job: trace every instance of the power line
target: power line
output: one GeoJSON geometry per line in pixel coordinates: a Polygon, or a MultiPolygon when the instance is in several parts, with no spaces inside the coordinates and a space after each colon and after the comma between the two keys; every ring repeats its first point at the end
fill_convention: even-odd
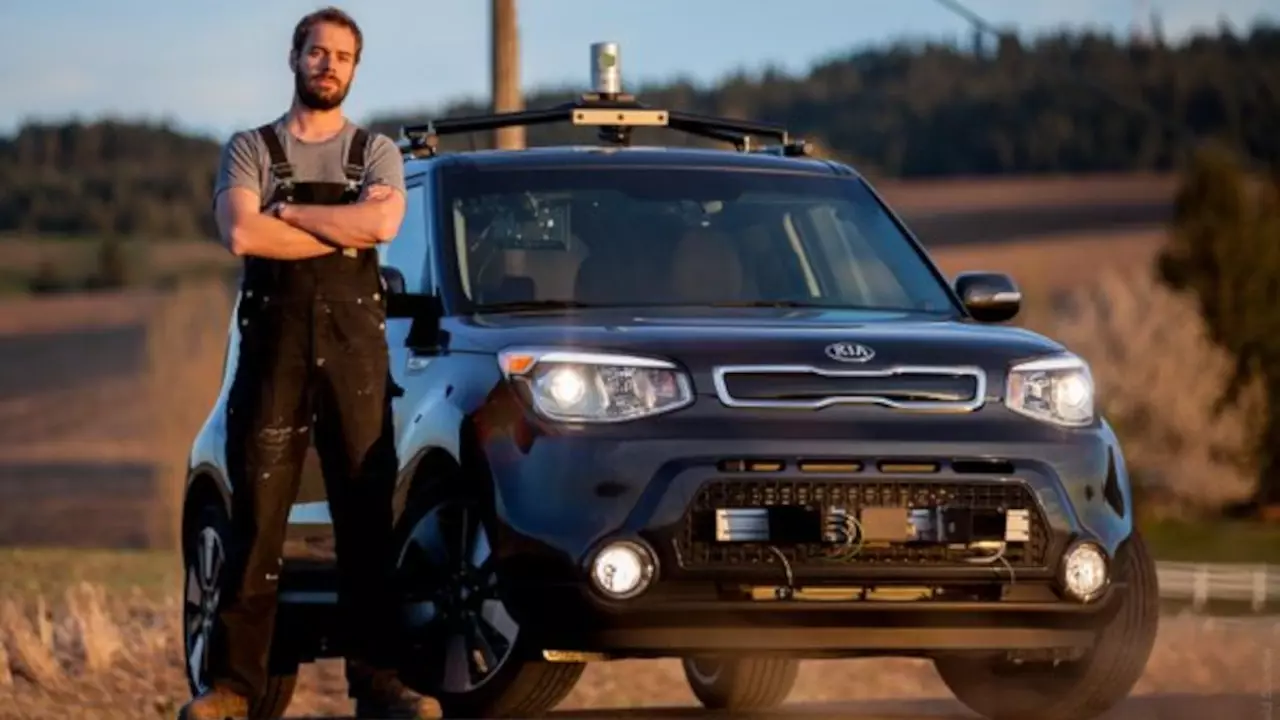
{"type": "Polygon", "coordinates": [[[940,4],[950,11],[960,16],[976,28],[976,29],[993,34],[999,37],[1001,34],[996,27],[974,12],[955,0],[935,0],[940,4]]]}

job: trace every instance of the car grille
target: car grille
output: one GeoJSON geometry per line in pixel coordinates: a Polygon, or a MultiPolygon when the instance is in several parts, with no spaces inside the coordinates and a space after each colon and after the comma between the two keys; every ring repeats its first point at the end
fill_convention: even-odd
{"type": "Polygon", "coordinates": [[[901,409],[968,411],[982,407],[986,392],[986,375],[980,368],[957,367],[900,366],[883,369],[830,369],[807,366],[729,366],[715,369],[715,384],[718,397],[726,406],[734,407],[815,409],[838,404],[869,404],[901,409]]]}
{"type": "Polygon", "coordinates": [[[682,566],[688,569],[718,569],[778,562],[771,547],[777,547],[796,568],[845,565],[892,567],[897,566],[972,566],[964,561],[973,552],[945,544],[901,543],[884,546],[865,545],[855,553],[834,553],[842,547],[820,542],[790,544],[758,542],[721,543],[705,536],[706,522],[720,508],[761,508],[775,506],[816,509],[823,514],[836,507],[851,511],[881,507],[930,508],[941,506],[977,510],[1026,510],[1029,516],[1028,541],[1009,544],[1002,558],[1012,567],[1043,567],[1046,561],[1050,538],[1047,524],[1030,489],[1020,481],[953,481],[902,479],[833,480],[743,479],[709,481],[701,488],[687,512],[676,546],[682,566]]]}

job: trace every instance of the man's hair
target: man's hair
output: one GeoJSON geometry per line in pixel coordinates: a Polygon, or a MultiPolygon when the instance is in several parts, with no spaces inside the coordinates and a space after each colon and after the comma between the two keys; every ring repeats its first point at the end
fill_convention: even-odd
{"type": "Polygon", "coordinates": [[[362,52],[363,42],[362,33],[356,21],[347,13],[333,6],[329,6],[313,12],[301,18],[295,27],[292,40],[292,52],[300,55],[307,41],[311,30],[316,24],[329,23],[344,27],[351,31],[355,37],[356,43],[355,63],[359,62],[362,52]]]}

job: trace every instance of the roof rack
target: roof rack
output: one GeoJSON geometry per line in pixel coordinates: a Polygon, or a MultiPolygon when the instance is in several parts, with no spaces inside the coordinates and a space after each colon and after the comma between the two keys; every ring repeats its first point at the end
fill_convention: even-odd
{"type": "Polygon", "coordinates": [[[413,157],[429,157],[438,154],[438,137],[511,127],[540,125],[569,122],[576,126],[598,126],[600,142],[615,146],[628,146],[635,127],[665,127],[697,136],[729,143],[740,152],[759,152],[790,157],[808,155],[813,147],[803,140],[793,142],[784,126],[653,108],[638,101],[632,95],[621,92],[616,43],[597,43],[592,46],[594,92],[586,93],[575,100],[551,108],[443,119],[402,128],[402,151],[413,157]],[[780,142],[777,146],[759,147],[752,142],[753,136],[770,137],[780,142]]]}

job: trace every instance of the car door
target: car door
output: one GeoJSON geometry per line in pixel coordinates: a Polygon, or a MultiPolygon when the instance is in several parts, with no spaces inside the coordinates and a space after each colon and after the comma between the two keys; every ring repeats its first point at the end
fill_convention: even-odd
{"type": "MultiPolygon", "coordinates": [[[[427,186],[424,174],[408,178],[406,182],[406,209],[400,232],[391,242],[380,247],[381,265],[397,269],[404,276],[406,292],[431,294],[435,291],[434,271],[431,266],[428,238],[430,230],[427,186]]],[[[404,391],[404,395],[393,400],[393,412],[397,438],[402,437],[405,426],[405,414],[415,405],[418,388],[414,387],[413,379],[421,363],[415,360],[405,343],[413,321],[409,318],[388,318],[385,328],[390,358],[390,370],[393,381],[404,391]]]]}

